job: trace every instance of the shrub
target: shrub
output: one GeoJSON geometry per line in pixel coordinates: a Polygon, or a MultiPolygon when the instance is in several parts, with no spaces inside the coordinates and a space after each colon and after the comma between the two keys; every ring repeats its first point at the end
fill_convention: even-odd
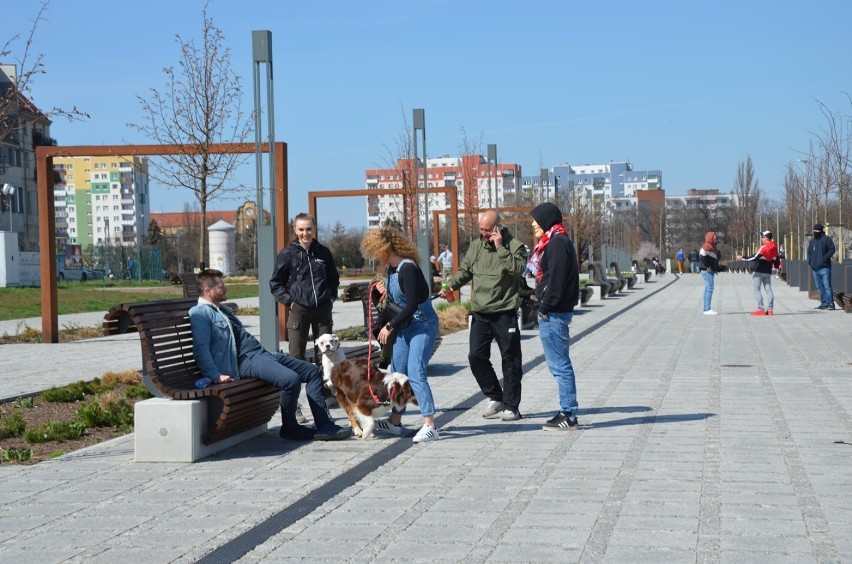
{"type": "Polygon", "coordinates": [[[0,438],[18,437],[26,430],[26,423],[21,413],[16,411],[9,417],[0,419],[0,438]]]}
{"type": "Polygon", "coordinates": [[[14,404],[19,407],[24,408],[33,408],[35,404],[33,397],[23,398],[20,397],[15,400],[14,404]]]}
{"type": "Polygon", "coordinates": [[[133,422],[133,407],[122,399],[118,400],[111,399],[101,402],[98,400],[93,400],[81,406],[77,411],[77,419],[86,427],[113,427],[126,428],[132,426],[133,422]]]}
{"type": "Polygon", "coordinates": [[[125,391],[125,395],[129,398],[134,399],[146,399],[154,396],[148,391],[146,386],[142,384],[137,385],[128,387],[125,391]]]}
{"type": "Polygon", "coordinates": [[[33,453],[31,449],[0,449],[3,452],[0,455],[0,460],[5,461],[26,461],[31,459],[33,453]]]}
{"type": "Polygon", "coordinates": [[[51,421],[39,427],[25,431],[24,438],[28,443],[40,443],[63,440],[76,439],[82,437],[85,432],[86,426],[80,421],[65,422],[59,421],[51,421]]]}
{"type": "Polygon", "coordinates": [[[354,326],[352,327],[345,328],[336,332],[340,340],[345,341],[366,341],[368,338],[366,328],[359,326],[354,326]]]}
{"type": "Polygon", "coordinates": [[[64,387],[55,387],[47,390],[41,394],[42,399],[47,402],[51,402],[55,403],[60,402],[69,403],[83,400],[89,388],[85,382],[80,381],[64,387]]]}
{"type": "Polygon", "coordinates": [[[132,386],[141,383],[141,376],[138,371],[132,370],[128,370],[120,372],[109,371],[104,373],[100,379],[101,383],[108,389],[113,389],[118,383],[132,386]]]}

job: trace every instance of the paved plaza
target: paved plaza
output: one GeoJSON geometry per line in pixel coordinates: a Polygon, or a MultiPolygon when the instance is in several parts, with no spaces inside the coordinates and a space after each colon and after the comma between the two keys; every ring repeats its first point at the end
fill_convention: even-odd
{"type": "MultiPolygon", "coordinates": [[[[852,314],[816,311],[806,294],[775,280],[775,317],[754,317],[750,274],[720,274],[713,305],[719,316],[702,316],[703,281],[697,276],[667,274],[617,297],[579,308],[573,320],[571,354],[577,374],[580,427],[568,432],[543,432],[540,427],[558,408],[555,383],[547,368],[536,330],[523,330],[524,375],[520,422],[482,419],[485,403],[467,366],[467,331],[446,336],[429,368],[442,440],[416,446],[410,439],[379,435],[374,440],[295,444],[278,439],[278,415],[272,420],[268,434],[193,464],[134,463],[132,435],[30,467],[0,463],[0,553],[8,562],[283,562],[287,561],[590,562],[851,562],[852,550],[852,314]]],[[[0,348],[0,398],[30,392],[115,370],[142,368],[137,337],[129,335],[61,345],[7,345],[0,348]]],[[[358,304],[336,304],[337,327],[358,323],[358,304]]],[[[411,435],[420,425],[416,410],[402,418],[411,435]]],[[[343,412],[334,408],[335,419],[345,424],[343,412]]]]}

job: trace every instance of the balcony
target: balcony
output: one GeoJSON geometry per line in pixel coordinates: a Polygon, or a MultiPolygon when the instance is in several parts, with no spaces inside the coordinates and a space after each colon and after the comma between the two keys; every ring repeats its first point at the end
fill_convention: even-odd
{"type": "Polygon", "coordinates": [[[41,132],[33,129],[32,136],[33,147],[44,146],[56,146],[58,142],[54,139],[46,136],[41,132]]]}

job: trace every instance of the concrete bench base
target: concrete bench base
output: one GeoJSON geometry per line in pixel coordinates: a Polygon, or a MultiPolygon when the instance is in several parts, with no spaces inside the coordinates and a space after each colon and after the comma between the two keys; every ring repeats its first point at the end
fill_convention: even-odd
{"type": "Polygon", "coordinates": [[[588,286],[593,290],[593,294],[589,301],[589,302],[596,301],[603,301],[604,297],[601,286],[595,285],[588,286]]]}
{"type": "Polygon", "coordinates": [[[153,398],[135,403],[135,462],[195,462],[251,438],[267,432],[267,425],[263,424],[241,433],[210,445],[206,445],[202,442],[203,434],[207,429],[207,402],[202,400],[175,400],[164,398],[153,398]]]}

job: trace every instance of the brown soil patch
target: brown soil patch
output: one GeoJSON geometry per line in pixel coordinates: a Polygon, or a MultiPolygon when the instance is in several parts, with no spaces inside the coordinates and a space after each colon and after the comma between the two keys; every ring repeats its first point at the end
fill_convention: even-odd
{"type": "MultiPolygon", "coordinates": [[[[4,464],[34,464],[54,457],[60,454],[65,454],[134,432],[132,428],[101,427],[99,428],[87,428],[83,436],[78,439],[31,444],[27,442],[21,437],[0,438],[0,454],[7,450],[20,450],[32,449],[31,459],[26,461],[10,461],[0,460],[4,464]]],[[[87,395],[83,401],[67,403],[61,402],[46,402],[38,398],[34,398],[34,407],[22,407],[12,403],[0,403],[0,421],[5,420],[15,412],[20,412],[27,425],[26,429],[33,429],[51,421],[73,421],[79,407],[94,398],[87,395]]],[[[130,405],[134,405],[139,399],[127,398],[123,396],[128,384],[118,384],[112,391],[121,395],[130,405]]]]}

